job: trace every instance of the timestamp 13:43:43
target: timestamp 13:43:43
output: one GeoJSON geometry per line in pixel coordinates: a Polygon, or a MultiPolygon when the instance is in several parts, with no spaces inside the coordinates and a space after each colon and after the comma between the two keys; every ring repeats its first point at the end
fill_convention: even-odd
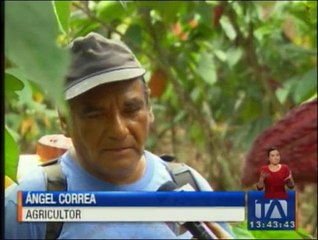
{"type": "Polygon", "coordinates": [[[249,221],[249,226],[248,226],[250,230],[295,230],[295,221],[284,221],[272,220],[262,221],[259,220],[255,221],[249,221]]]}

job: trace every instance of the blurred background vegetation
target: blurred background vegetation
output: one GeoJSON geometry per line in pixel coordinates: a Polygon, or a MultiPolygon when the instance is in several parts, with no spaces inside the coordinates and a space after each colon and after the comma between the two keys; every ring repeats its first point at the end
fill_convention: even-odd
{"type": "MultiPolygon", "coordinates": [[[[34,154],[38,140],[42,135],[60,133],[56,107],[63,108],[63,79],[69,59],[68,53],[63,47],[76,37],[85,35],[92,31],[98,32],[106,37],[123,40],[131,48],[147,71],[145,78],[151,90],[152,105],[156,117],[146,148],[158,154],[166,153],[175,155],[179,161],[191,165],[206,177],[215,190],[248,190],[254,188],[243,189],[240,183],[245,156],[255,139],[262,131],[282,118],[288,111],[317,96],[317,1],[240,1],[95,1],[67,1],[11,2],[5,1],[5,174],[15,180],[19,154],[34,154]]],[[[312,183],[301,190],[299,208],[300,229],[296,231],[273,232],[247,232],[245,223],[232,225],[238,237],[276,238],[284,236],[288,238],[309,238],[317,235],[316,211],[317,207],[317,183],[312,183]]]]}

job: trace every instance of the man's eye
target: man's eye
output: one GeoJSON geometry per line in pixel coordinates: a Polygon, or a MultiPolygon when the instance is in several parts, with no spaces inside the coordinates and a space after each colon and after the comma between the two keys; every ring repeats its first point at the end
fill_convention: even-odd
{"type": "Polygon", "coordinates": [[[97,118],[102,116],[102,112],[98,111],[93,111],[91,112],[87,112],[83,114],[84,117],[89,118],[97,118]]]}
{"type": "Polygon", "coordinates": [[[124,109],[124,112],[128,114],[132,114],[137,112],[142,108],[139,106],[134,106],[136,107],[131,107],[124,109]]]}
{"type": "Polygon", "coordinates": [[[141,100],[132,100],[134,101],[126,102],[124,105],[123,112],[127,114],[134,114],[141,110],[143,108],[144,104],[145,103],[141,100]]]}

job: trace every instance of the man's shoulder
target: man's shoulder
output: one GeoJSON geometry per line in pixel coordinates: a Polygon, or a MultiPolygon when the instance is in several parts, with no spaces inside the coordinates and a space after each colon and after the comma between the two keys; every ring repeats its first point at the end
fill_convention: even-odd
{"type": "MultiPolygon", "coordinates": [[[[189,170],[191,173],[200,190],[205,191],[211,191],[212,189],[209,183],[208,182],[197,170],[190,166],[184,163],[179,159],[175,159],[177,160],[173,163],[180,164],[182,164],[184,168],[185,169],[189,170]]],[[[152,153],[148,151],[145,151],[145,154],[146,158],[151,158],[154,160],[155,164],[156,174],[160,174],[161,171],[162,175],[164,172],[168,172],[171,167],[168,167],[169,163],[170,162],[165,161],[159,156],[152,153]]],[[[183,169],[181,168],[180,168],[178,169],[183,169]]],[[[191,181],[191,179],[188,180],[191,181]]]]}
{"type": "Polygon", "coordinates": [[[153,153],[149,151],[145,151],[145,156],[147,160],[147,161],[151,161],[154,165],[154,167],[157,173],[159,170],[159,172],[164,171],[166,170],[167,162],[163,160],[160,156],[153,153]]]}
{"type": "Polygon", "coordinates": [[[46,189],[45,184],[45,178],[42,169],[39,167],[35,168],[29,173],[23,176],[20,181],[16,184],[11,186],[5,190],[5,212],[4,216],[5,228],[5,239],[43,239],[45,226],[44,223],[21,223],[17,221],[17,193],[20,191],[43,191],[46,189]]]}
{"type": "Polygon", "coordinates": [[[35,167],[33,171],[23,176],[18,182],[18,184],[16,184],[9,188],[5,190],[5,195],[6,201],[10,201],[11,200],[16,203],[16,193],[19,191],[44,191],[46,188],[45,180],[45,176],[41,167],[35,167]]]}

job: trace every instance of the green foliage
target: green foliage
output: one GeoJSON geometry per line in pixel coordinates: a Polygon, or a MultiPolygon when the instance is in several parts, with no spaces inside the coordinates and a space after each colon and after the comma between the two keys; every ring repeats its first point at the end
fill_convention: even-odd
{"type": "Polygon", "coordinates": [[[291,230],[256,230],[251,231],[247,230],[247,225],[246,221],[238,224],[232,224],[231,227],[236,239],[312,239],[312,236],[307,233],[304,229],[298,228],[299,229],[293,231],[291,230]]]}
{"type": "Polygon", "coordinates": [[[14,99],[12,98],[17,98],[18,95],[17,95],[16,91],[18,91],[22,90],[24,86],[22,82],[17,78],[14,76],[10,74],[6,73],[5,76],[5,100],[8,101],[14,99]]]}
{"type": "Polygon", "coordinates": [[[135,46],[139,46],[140,47],[142,42],[143,36],[143,34],[141,26],[137,24],[133,24],[129,26],[125,33],[125,37],[131,40],[131,41],[135,46]]]}
{"type": "Polygon", "coordinates": [[[60,31],[64,33],[65,34],[69,33],[69,24],[71,9],[71,2],[69,1],[52,1],[53,6],[55,14],[57,18],[59,26],[60,31]]]}
{"type": "Polygon", "coordinates": [[[216,70],[214,66],[215,66],[213,58],[213,55],[205,53],[203,53],[200,57],[200,61],[199,59],[197,70],[199,74],[205,82],[209,85],[213,85],[217,80],[216,70]]]}
{"type": "Polygon", "coordinates": [[[295,102],[299,104],[310,98],[315,94],[317,93],[317,67],[316,67],[311,70],[307,72],[299,78],[294,89],[293,94],[293,95],[295,102]]]}
{"type": "Polygon", "coordinates": [[[14,139],[10,133],[9,129],[6,126],[5,129],[5,175],[6,175],[12,179],[14,181],[16,181],[17,167],[18,166],[19,152],[18,147],[14,139]]]}
{"type": "Polygon", "coordinates": [[[131,12],[131,4],[120,4],[119,2],[113,1],[99,1],[101,2],[97,3],[95,8],[96,10],[96,16],[100,19],[106,23],[110,23],[116,21],[114,20],[119,20],[124,18],[128,16],[131,12]]]}
{"type": "MultiPolygon", "coordinates": [[[[6,107],[6,111],[12,110],[6,116],[6,122],[10,124],[10,119],[13,120],[11,125],[16,127],[12,131],[16,136],[19,127],[23,126],[21,116],[26,116],[19,111],[15,117],[11,113],[20,101],[15,98],[10,98],[19,91],[26,88],[30,81],[40,86],[43,94],[47,95],[49,100],[55,103],[62,109],[63,107],[63,80],[68,63],[68,55],[66,51],[58,47],[57,42],[58,30],[58,26],[51,2],[34,2],[30,1],[24,2],[11,2],[5,1],[5,57],[10,64],[6,67],[5,85],[6,107]]],[[[5,138],[5,147],[6,151],[5,162],[5,171],[8,176],[15,180],[16,178],[16,169],[18,162],[19,148],[6,127],[5,138]]],[[[67,26],[65,20],[61,15],[66,13],[61,11],[62,3],[56,5],[58,11],[60,15],[59,20],[65,29],[67,26]]],[[[25,129],[29,129],[32,123],[30,116],[25,129]]],[[[33,115],[31,111],[28,115],[33,115]]],[[[32,108],[34,105],[28,106],[32,108]]]]}
{"type": "Polygon", "coordinates": [[[7,58],[18,67],[21,72],[26,75],[28,79],[37,83],[47,92],[49,97],[61,106],[63,97],[63,78],[65,74],[68,61],[66,50],[63,50],[57,46],[56,42],[58,30],[55,16],[50,2],[36,2],[28,1],[26,2],[5,2],[5,43],[5,53],[7,58]]]}

